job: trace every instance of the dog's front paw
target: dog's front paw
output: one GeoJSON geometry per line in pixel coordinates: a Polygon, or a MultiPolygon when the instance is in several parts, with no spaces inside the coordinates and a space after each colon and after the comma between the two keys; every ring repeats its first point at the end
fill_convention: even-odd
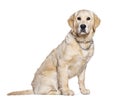
{"type": "Polygon", "coordinates": [[[80,90],[83,95],[87,95],[90,94],[90,90],[88,89],[82,89],[80,90]]]}
{"type": "Polygon", "coordinates": [[[73,96],[74,94],[75,93],[71,90],[64,90],[63,92],[62,90],[62,95],[66,95],[73,96]]]}

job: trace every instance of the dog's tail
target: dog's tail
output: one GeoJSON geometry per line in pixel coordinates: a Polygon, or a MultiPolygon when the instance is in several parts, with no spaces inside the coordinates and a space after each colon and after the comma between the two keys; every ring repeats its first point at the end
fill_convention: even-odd
{"type": "Polygon", "coordinates": [[[17,91],[11,92],[7,94],[8,96],[13,95],[29,95],[34,94],[32,90],[24,90],[22,91],[17,91]]]}

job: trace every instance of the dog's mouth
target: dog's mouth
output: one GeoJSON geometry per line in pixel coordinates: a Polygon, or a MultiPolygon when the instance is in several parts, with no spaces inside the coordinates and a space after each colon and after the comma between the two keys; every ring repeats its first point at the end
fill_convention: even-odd
{"type": "Polygon", "coordinates": [[[84,35],[88,35],[88,33],[85,29],[81,29],[78,33],[77,31],[77,36],[79,37],[84,35]]]}
{"type": "Polygon", "coordinates": [[[87,34],[86,29],[82,29],[81,28],[80,33],[86,34],[86,32],[87,34]]]}

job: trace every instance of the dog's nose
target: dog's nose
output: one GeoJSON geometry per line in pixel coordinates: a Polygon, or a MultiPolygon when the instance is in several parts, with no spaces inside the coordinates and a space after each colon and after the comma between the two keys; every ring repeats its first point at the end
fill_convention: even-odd
{"type": "Polygon", "coordinates": [[[83,31],[86,27],[86,25],[85,24],[81,24],[80,27],[83,31]]]}

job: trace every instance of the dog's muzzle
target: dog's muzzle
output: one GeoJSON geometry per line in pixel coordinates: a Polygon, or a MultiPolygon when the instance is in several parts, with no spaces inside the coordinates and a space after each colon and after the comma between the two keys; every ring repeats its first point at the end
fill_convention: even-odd
{"type": "Polygon", "coordinates": [[[80,24],[78,28],[77,36],[80,37],[82,35],[88,35],[87,26],[84,24],[80,24]]]}

